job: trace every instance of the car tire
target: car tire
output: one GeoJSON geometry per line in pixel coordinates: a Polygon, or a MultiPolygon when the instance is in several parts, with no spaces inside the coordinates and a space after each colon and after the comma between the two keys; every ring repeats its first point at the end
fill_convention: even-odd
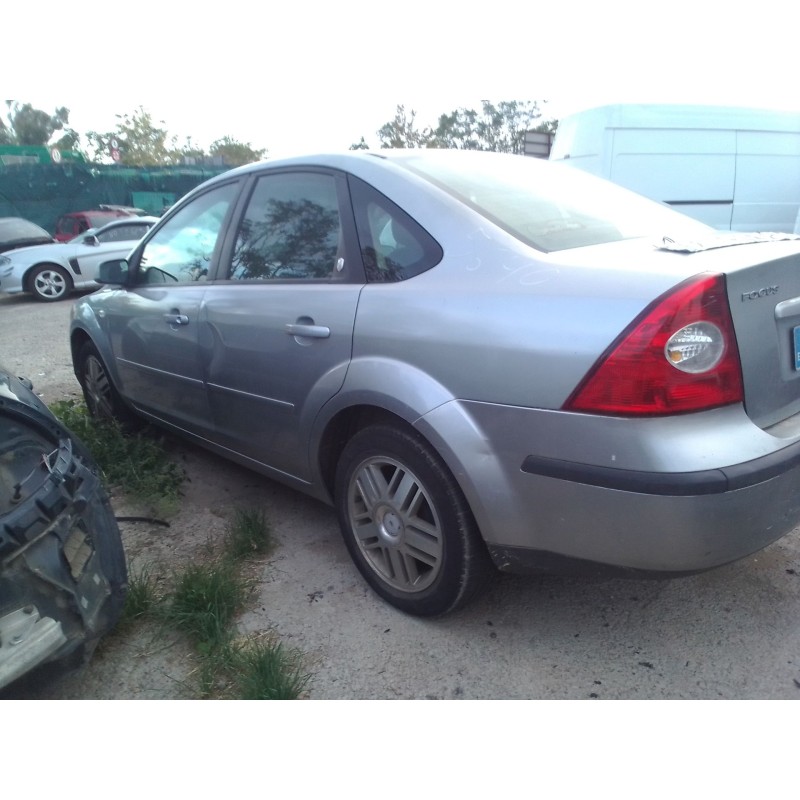
{"type": "Polygon", "coordinates": [[[43,264],[34,268],[30,273],[28,279],[29,290],[36,299],[43,302],[54,302],[62,299],[72,292],[73,284],[71,277],[63,268],[53,264],[43,264]]]}
{"type": "Polygon", "coordinates": [[[452,611],[464,605],[484,584],[493,571],[488,553],[463,493],[445,464],[427,442],[417,435],[398,426],[380,424],[367,427],[354,435],[344,448],[337,466],[335,486],[335,505],[345,543],[354,562],[367,582],[379,596],[400,610],[418,616],[434,616],[452,611]]]}
{"type": "Polygon", "coordinates": [[[97,419],[116,422],[127,430],[134,430],[142,425],[141,421],[124,402],[113,383],[106,366],[95,345],[91,341],[87,341],[79,349],[77,363],[79,380],[87,407],[91,416],[97,419]]]}

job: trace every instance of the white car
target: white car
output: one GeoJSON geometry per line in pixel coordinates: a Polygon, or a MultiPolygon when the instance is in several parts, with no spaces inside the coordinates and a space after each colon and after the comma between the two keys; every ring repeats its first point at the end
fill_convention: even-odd
{"type": "Polygon", "coordinates": [[[29,292],[38,300],[47,302],[62,299],[75,289],[93,288],[99,265],[105,261],[116,258],[124,258],[149,229],[158,221],[158,217],[123,217],[98,228],[89,230],[68,242],[62,243],[52,243],[16,249],[0,255],[0,291],[11,294],[29,292]]]}

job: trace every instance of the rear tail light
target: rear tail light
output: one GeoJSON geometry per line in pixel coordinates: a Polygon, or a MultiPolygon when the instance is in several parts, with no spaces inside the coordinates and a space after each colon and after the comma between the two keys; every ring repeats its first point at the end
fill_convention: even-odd
{"type": "Polygon", "coordinates": [[[658,299],[635,319],[592,368],[564,405],[564,410],[627,416],[663,415],[703,410],[744,401],[740,360],[728,304],[724,275],[706,275],[688,280],[658,299]]]}

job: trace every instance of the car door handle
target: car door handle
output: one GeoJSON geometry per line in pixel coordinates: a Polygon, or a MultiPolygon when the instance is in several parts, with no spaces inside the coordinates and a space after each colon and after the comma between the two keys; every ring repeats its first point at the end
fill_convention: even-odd
{"type": "Polygon", "coordinates": [[[164,320],[167,324],[172,325],[189,325],[189,320],[188,316],[175,312],[171,313],[167,313],[163,315],[164,320]]]}
{"type": "Polygon", "coordinates": [[[290,323],[285,325],[285,330],[287,334],[294,336],[314,338],[328,338],[330,335],[330,328],[312,324],[290,323]]]}

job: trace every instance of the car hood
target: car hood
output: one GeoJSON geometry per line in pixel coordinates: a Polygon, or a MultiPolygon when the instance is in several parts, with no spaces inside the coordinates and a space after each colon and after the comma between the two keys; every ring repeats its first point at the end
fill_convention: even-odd
{"type": "Polygon", "coordinates": [[[15,259],[20,258],[24,260],[35,259],[42,255],[51,258],[56,257],[65,252],[64,247],[64,243],[53,242],[51,243],[16,248],[9,250],[2,254],[7,257],[15,259]]]}
{"type": "Polygon", "coordinates": [[[22,249],[28,249],[42,247],[48,247],[58,242],[51,240],[34,239],[36,240],[18,240],[14,242],[8,242],[0,243],[0,255],[22,249]]]}

